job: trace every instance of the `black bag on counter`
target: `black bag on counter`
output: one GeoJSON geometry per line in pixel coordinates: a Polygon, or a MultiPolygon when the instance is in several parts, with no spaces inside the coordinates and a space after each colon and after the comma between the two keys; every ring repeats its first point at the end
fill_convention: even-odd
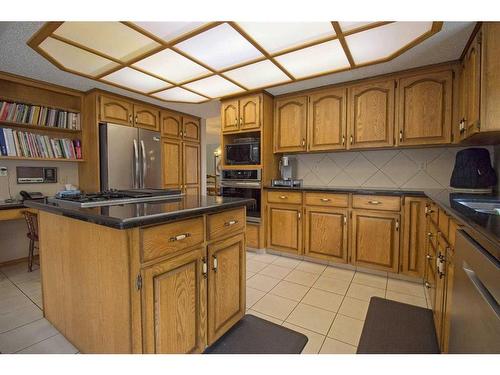
{"type": "Polygon", "coordinates": [[[495,171],[491,165],[490,155],[487,149],[481,148],[468,148],[457,153],[454,169],[450,181],[450,186],[454,188],[479,189],[489,188],[496,185],[497,181],[497,177],[495,171]]]}

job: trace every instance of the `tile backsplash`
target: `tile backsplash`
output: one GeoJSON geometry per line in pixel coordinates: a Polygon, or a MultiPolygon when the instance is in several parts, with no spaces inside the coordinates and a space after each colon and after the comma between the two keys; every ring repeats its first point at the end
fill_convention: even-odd
{"type": "MultiPolygon", "coordinates": [[[[448,188],[455,161],[456,153],[465,147],[440,147],[432,148],[361,151],[289,155],[297,159],[297,166],[296,177],[304,180],[304,185],[326,186],[382,188],[448,188]]],[[[487,146],[493,163],[495,161],[493,147],[487,146]]]]}

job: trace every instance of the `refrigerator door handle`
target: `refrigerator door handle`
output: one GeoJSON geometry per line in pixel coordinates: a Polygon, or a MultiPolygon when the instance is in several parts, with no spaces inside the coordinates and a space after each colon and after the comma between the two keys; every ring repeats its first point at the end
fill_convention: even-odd
{"type": "Polygon", "coordinates": [[[142,177],[141,188],[142,188],[146,187],[144,186],[146,177],[147,167],[146,152],[144,142],[143,140],[139,141],[141,142],[142,160],[142,177]]]}
{"type": "Polygon", "coordinates": [[[133,171],[134,175],[133,182],[134,188],[138,188],[139,182],[139,160],[138,145],[136,140],[134,138],[133,142],[134,154],[134,166],[133,171]]]}

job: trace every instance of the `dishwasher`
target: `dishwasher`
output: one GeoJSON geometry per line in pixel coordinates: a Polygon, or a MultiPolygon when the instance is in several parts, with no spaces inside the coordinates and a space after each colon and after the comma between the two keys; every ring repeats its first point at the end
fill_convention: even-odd
{"type": "Polygon", "coordinates": [[[455,273],[453,290],[450,331],[449,353],[500,353],[500,271],[498,255],[498,245],[477,237],[471,232],[460,229],[457,233],[454,261],[455,273]]]}

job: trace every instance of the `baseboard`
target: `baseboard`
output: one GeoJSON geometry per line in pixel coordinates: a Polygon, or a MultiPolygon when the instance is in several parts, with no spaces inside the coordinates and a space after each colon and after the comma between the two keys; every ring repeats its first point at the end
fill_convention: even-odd
{"type": "MultiPolygon", "coordinates": [[[[2,267],[16,264],[26,262],[28,262],[29,258],[30,257],[22,257],[24,258],[19,258],[17,259],[0,262],[0,267],[2,267]]],[[[38,261],[40,256],[36,255],[34,256],[34,260],[38,261]]]]}

